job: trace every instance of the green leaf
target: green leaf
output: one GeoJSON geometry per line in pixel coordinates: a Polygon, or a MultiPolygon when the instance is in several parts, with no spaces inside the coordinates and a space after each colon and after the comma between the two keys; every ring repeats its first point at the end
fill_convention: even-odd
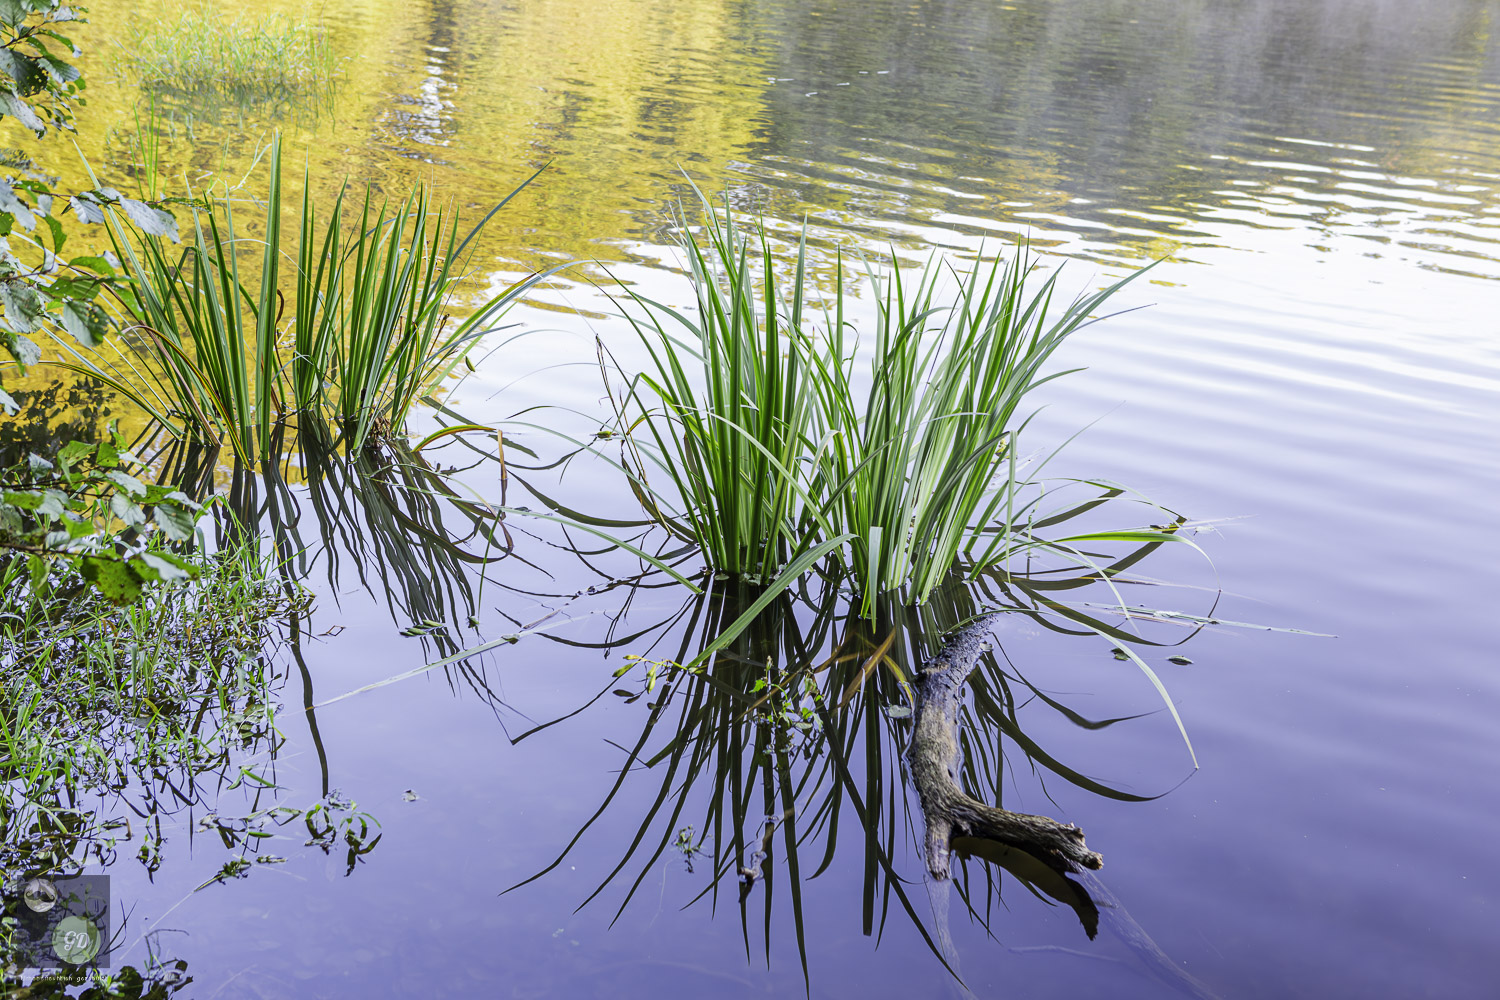
{"type": "Polygon", "coordinates": [[[0,497],[0,501],[15,508],[33,511],[41,515],[60,516],[66,511],[63,495],[55,491],[5,491],[0,497]]]}
{"type": "Polygon", "coordinates": [[[61,521],[69,537],[74,540],[93,535],[99,527],[89,520],[66,514],[61,521]]]}
{"type": "Polygon", "coordinates": [[[176,220],[170,213],[135,199],[123,198],[120,202],[120,206],[132,223],[147,235],[169,238],[175,242],[179,239],[176,220]]]}
{"type": "Polygon", "coordinates": [[[20,25],[30,13],[29,9],[22,0],[0,0],[0,21],[11,27],[20,25]]]}
{"type": "Polygon", "coordinates": [[[49,215],[44,217],[44,221],[47,225],[53,240],[54,248],[54,252],[60,252],[67,240],[67,236],[60,222],[55,218],[49,215]]]}
{"type": "Polygon", "coordinates": [[[78,299],[91,300],[98,296],[102,285],[97,279],[90,276],[65,275],[56,279],[47,287],[47,291],[54,300],[78,299]]]}
{"type": "MultiPolygon", "coordinates": [[[[76,56],[80,55],[77,47],[71,39],[52,29],[43,29],[36,34],[53,38],[63,45],[76,56]]],[[[68,21],[75,20],[75,16],[71,10],[61,7],[49,17],[54,22],[68,21]]],[[[34,35],[32,43],[36,44],[34,35]]]]}
{"type": "Polygon", "coordinates": [[[106,598],[117,605],[133,603],[141,597],[141,581],[128,565],[120,560],[94,556],[87,556],[82,559],[81,572],[106,598]]]}
{"type": "Polygon", "coordinates": [[[7,338],[10,351],[20,366],[24,368],[37,364],[41,358],[41,351],[39,346],[28,338],[18,334],[7,338]]]}
{"type": "Polygon", "coordinates": [[[34,591],[39,590],[46,581],[48,570],[47,562],[41,556],[32,554],[28,558],[28,567],[31,586],[34,591]]]}
{"type": "Polygon", "coordinates": [[[26,527],[17,509],[0,502],[0,536],[18,537],[25,532],[26,527]]]}
{"type": "Polygon", "coordinates": [[[11,78],[15,83],[16,90],[23,96],[28,96],[38,93],[46,86],[48,74],[36,60],[6,48],[0,48],[0,72],[11,78]]]}
{"type": "Polygon", "coordinates": [[[157,560],[161,560],[170,564],[188,577],[198,577],[200,568],[190,559],[167,551],[154,551],[149,555],[157,560]]]}
{"type": "Polygon", "coordinates": [[[62,325],[82,346],[91,348],[100,346],[109,332],[110,322],[108,315],[99,307],[92,303],[73,300],[65,303],[62,314],[62,325]]]}
{"type": "Polygon", "coordinates": [[[10,180],[0,178],[0,211],[8,213],[25,229],[29,231],[35,228],[35,217],[31,208],[17,196],[10,180]]]}
{"type": "Polygon", "coordinates": [[[130,560],[129,564],[134,572],[144,580],[149,582],[183,580],[190,578],[191,574],[175,562],[165,558],[159,553],[147,552],[130,560]]]}
{"type": "Polygon", "coordinates": [[[144,583],[155,583],[161,581],[161,576],[158,570],[140,556],[128,559],[127,564],[133,573],[144,583]]]}
{"type": "Polygon", "coordinates": [[[133,497],[139,498],[146,496],[146,486],[138,479],[124,472],[115,469],[105,473],[105,478],[120,487],[133,497]]]}
{"type": "Polygon", "coordinates": [[[42,494],[37,493],[7,490],[0,494],[0,503],[26,510],[36,510],[42,502],[43,498],[42,494]]]}
{"type": "MultiPolygon", "coordinates": [[[[87,224],[104,222],[105,216],[102,208],[96,200],[87,195],[76,195],[69,198],[69,204],[80,221],[87,224]]],[[[95,258],[81,258],[85,259],[97,259],[95,258]]]]}
{"type": "Polygon", "coordinates": [[[128,497],[122,494],[117,494],[110,498],[110,510],[117,517],[131,527],[138,527],[146,524],[146,517],[142,508],[128,497]]]}
{"type": "Polygon", "coordinates": [[[176,504],[164,504],[157,505],[153,512],[156,524],[168,538],[174,541],[185,541],[191,538],[197,521],[197,513],[186,509],[176,504]]]}
{"type": "MultiPolygon", "coordinates": [[[[45,314],[45,305],[37,289],[26,280],[18,279],[0,280],[0,303],[4,308],[4,318],[11,329],[20,332],[31,332],[38,328],[45,314]]],[[[36,348],[36,360],[40,359],[40,350],[36,348]]],[[[23,364],[34,364],[34,360],[23,364]]]]}
{"type": "Polygon", "coordinates": [[[45,124],[32,107],[9,87],[0,88],[0,109],[9,114],[29,129],[40,139],[46,132],[45,124]]]}
{"type": "Polygon", "coordinates": [[[72,267],[90,270],[105,277],[111,277],[115,275],[115,270],[110,261],[101,256],[93,256],[89,255],[72,258],[69,262],[72,267]]]}
{"type": "MultiPolygon", "coordinates": [[[[56,84],[64,85],[80,80],[81,74],[79,70],[61,59],[46,52],[40,53],[40,58],[46,70],[56,84]]],[[[84,88],[80,85],[79,90],[84,88]]]]}
{"type": "Polygon", "coordinates": [[[189,496],[170,486],[157,484],[148,484],[143,502],[149,505],[154,505],[166,502],[172,502],[186,509],[196,511],[200,510],[201,506],[192,500],[189,496]]]}
{"type": "Polygon", "coordinates": [[[19,411],[19,404],[0,386],[0,410],[2,410],[8,415],[15,416],[19,411]]]}
{"type": "Polygon", "coordinates": [[[118,465],[120,460],[118,450],[114,443],[108,440],[99,442],[97,463],[102,467],[113,467],[118,465]]]}
{"type": "Polygon", "coordinates": [[[78,440],[74,440],[65,445],[58,453],[57,457],[63,464],[74,464],[83,458],[94,453],[96,445],[78,440]]]}

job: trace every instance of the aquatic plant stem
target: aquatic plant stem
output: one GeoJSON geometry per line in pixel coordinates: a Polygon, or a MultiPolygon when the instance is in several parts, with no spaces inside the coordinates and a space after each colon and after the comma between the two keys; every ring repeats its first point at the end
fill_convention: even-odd
{"type": "Polygon", "coordinates": [[[952,837],[965,836],[990,840],[1026,851],[1058,871],[1102,868],[1102,856],[1088,849],[1081,829],[1043,816],[1017,813],[984,804],[965,793],[956,782],[959,752],[957,736],[959,692],[985,650],[984,637],[1000,616],[986,614],[957,631],[923,667],[918,683],[918,703],[909,755],[912,779],[917,788],[927,826],[925,854],[929,873],[937,880],[947,879],[952,837]]]}

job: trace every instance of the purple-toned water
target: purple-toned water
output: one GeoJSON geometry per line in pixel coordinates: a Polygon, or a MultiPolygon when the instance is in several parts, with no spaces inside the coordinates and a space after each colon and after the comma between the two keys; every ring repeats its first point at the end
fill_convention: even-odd
{"type": "MultiPolygon", "coordinates": [[[[923,886],[919,817],[899,776],[904,723],[868,707],[852,787],[884,797],[871,823],[916,917],[904,910],[847,805],[825,870],[826,825],[803,842],[796,907],[781,845],[742,914],[733,871],[709,899],[715,864],[673,848],[680,828],[700,836],[714,772],[688,785],[640,762],[562,863],[532,884],[499,894],[554,861],[610,794],[651,710],[608,693],[624,653],[674,656],[686,623],[598,649],[679,612],[690,596],[679,587],[563,598],[598,582],[553,527],[516,519],[515,555],[490,569],[474,631],[449,612],[459,646],[495,638],[564,608],[549,625],[471,661],[471,674],[434,670],[315,709],[319,747],[301,709],[444,656],[436,641],[401,637],[412,584],[366,593],[347,554],[333,581],[315,560],[313,633],[285,687],[279,799],[302,806],[333,785],[379,819],[383,840],[353,871],[292,839],[278,848],[290,861],[193,893],[225,860],[217,839],[171,834],[153,882],[126,857],[110,869],[137,933],[155,926],[157,952],[188,960],[194,996],[937,997],[957,988],[925,934],[947,924],[951,962],[978,997],[1160,997],[1188,988],[1151,962],[1174,964],[1222,998],[1492,998],[1500,989],[1495,943],[1500,885],[1490,846],[1500,815],[1500,686],[1494,637],[1500,482],[1500,51],[1494,2],[1013,0],[1009,2],[466,2],[388,5],[372,1],[324,12],[360,83],[334,113],[293,130],[320,168],[400,179],[421,168],[477,204],[507,190],[531,165],[554,164],[499,220],[483,249],[501,273],[546,259],[603,258],[637,287],[679,303],[689,296],[667,245],[680,165],[787,234],[805,218],[820,266],[834,245],[918,261],[932,248],[965,255],[1026,236],[1073,291],[1163,257],[1118,303],[1150,306],[1080,332],[1056,362],[1089,369],[1050,385],[1028,443],[1048,450],[1091,421],[1048,472],[1116,480],[1215,528],[1194,538],[1213,560],[1167,550],[1135,568],[1165,586],[1129,590],[1134,603],[1338,637],[1211,626],[1181,647],[1189,666],[1148,654],[1193,739],[1198,771],[1150,682],[1099,638],[1061,635],[1018,616],[998,635],[1011,669],[1088,721],[1148,714],[1100,729],[1082,727],[1017,684],[1017,726],[1066,768],[1148,801],[1104,797],[1029,761],[1012,739],[970,753],[996,766],[1006,806],[1076,821],[1107,860],[1100,879],[1129,915],[1107,913],[1093,942],[1074,913],[971,861],[970,902],[990,923],[923,886]],[[669,806],[644,827],[644,852],[576,912],[622,858],[664,788],[669,806]],[[1115,932],[1135,925],[1158,951],[1115,932]]],[[[630,358],[630,335],[581,269],[514,316],[541,332],[493,354],[450,400],[466,417],[494,422],[543,404],[525,419],[586,433],[607,416],[592,348],[595,333],[630,358]]],[[[616,519],[639,510],[604,463],[578,464],[563,480],[570,499],[616,519]]],[[[806,818],[848,789],[825,777],[790,792],[806,818]]],[[[555,458],[564,442],[518,426],[510,440],[555,458]]],[[[233,150],[238,126],[201,124],[200,142],[233,150]]],[[[766,817],[758,784],[741,835],[754,842],[766,817]]],[[[501,497],[484,467],[465,480],[490,501],[501,497]]],[[[647,758],[671,741],[674,713],[651,740],[647,758]]],[[[603,556],[606,577],[631,563],[603,556]]]]}

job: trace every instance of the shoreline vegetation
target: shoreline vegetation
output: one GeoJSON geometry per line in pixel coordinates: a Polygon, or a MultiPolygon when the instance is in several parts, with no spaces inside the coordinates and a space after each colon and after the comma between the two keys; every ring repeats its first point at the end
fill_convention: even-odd
{"type": "Polygon", "coordinates": [[[207,94],[244,103],[284,100],[314,100],[328,95],[340,80],[342,67],[325,27],[301,15],[256,12],[252,14],[209,0],[168,5],[161,18],[148,24],[130,23],[112,55],[118,70],[144,88],[186,94],[207,94]]]}
{"type": "MultiPolygon", "coordinates": [[[[440,408],[443,383],[475,367],[469,353],[503,331],[506,310],[566,265],[538,273],[461,310],[475,234],[538,176],[534,173],[463,235],[457,213],[420,186],[387,199],[346,184],[331,205],[315,205],[305,171],[299,212],[286,219],[280,137],[270,143],[262,208],[251,225],[226,190],[167,190],[143,161],[139,199],[104,185],[58,195],[34,177],[0,183],[5,346],[20,371],[45,363],[103,384],[150,416],[153,432],[132,443],[115,434],[16,458],[0,492],[0,713],[6,873],[107,864],[99,839],[114,819],[70,803],[154,787],[148,769],[180,769],[181,801],[145,809],[158,818],[137,856],[160,864],[161,818],[189,805],[216,808],[197,780],[277,794],[255,760],[276,758],[279,620],[296,643],[311,609],[297,572],[307,550],[276,472],[295,448],[323,478],[309,489],[322,533],[353,537],[380,562],[378,581],[409,621],[402,635],[433,637],[444,655],[421,670],[458,665],[519,635],[462,648],[443,626],[464,602],[477,630],[486,575],[513,548],[506,517],[531,516],[585,532],[642,560],[634,584],[670,576],[699,601],[732,587],[736,595],[677,661],[649,661],[643,696],[659,682],[713,703],[714,730],[686,725],[662,754],[702,763],[724,733],[756,730],[723,759],[719,786],[754,748],[771,754],[786,796],[794,729],[809,760],[828,732],[852,732],[867,689],[884,686],[886,719],[912,718],[911,769],[925,813],[929,872],[944,879],[953,835],[983,836],[1036,853],[1057,872],[1100,864],[1073,827],[984,805],[954,783],[960,688],[978,662],[982,591],[1015,612],[1064,618],[1074,633],[1117,644],[1157,689],[1192,755],[1185,728],[1159,679],[1128,644],[1155,645],[1045,591],[1097,585],[1114,594],[1122,620],[1138,617],[1114,585],[1130,567],[1163,544],[1194,544],[1187,519],[1109,482],[1049,482],[1021,450],[1029,393],[1066,373],[1047,370],[1056,349],[1147,268],[1063,304],[1055,273],[1038,281],[1028,247],[966,265],[935,257],[917,274],[837,257],[831,291],[809,279],[805,234],[789,264],[762,225],[746,230],[698,193],[701,223],[678,215],[695,308],[677,311],[619,282],[614,300],[651,364],[634,371],[598,342],[610,423],[559,460],[506,441],[506,429],[460,417],[413,446],[409,419],[419,402],[440,408]],[[521,478],[585,453],[611,470],[640,506],[643,520],[555,505],[521,478]],[[814,664],[745,658],[788,642],[797,605],[825,631],[846,618],[870,648],[814,664]],[[437,442],[468,446],[492,475],[500,502],[471,498],[421,454],[437,442]],[[957,628],[965,659],[945,680],[897,661],[957,628]],[[109,253],[67,254],[65,225],[102,226],[109,253]],[[860,330],[848,304],[864,288],[875,306],[874,330],[860,330]],[[542,510],[504,502],[512,478],[538,498],[542,510]],[[1140,518],[1127,526],[1083,527],[1123,507],[1140,518]],[[213,496],[222,459],[237,485],[227,500],[213,496]],[[697,554],[707,567],[691,578],[676,567],[697,554]],[[705,689],[721,670],[732,697],[705,689]],[[63,355],[44,361],[42,337],[63,355]]],[[[293,19],[244,27],[205,5],[136,37],[129,65],[148,85],[274,96],[332,85],[338,67],[323,31],[293,19]]],[[[214,828],[234,856],[208,884],[246,875],[279,825],[301,819],[316,847],[348,846],[348,871],[379,842],[378,821],[326,787],[323,801],[301,810],[278,804],[214,828]]],[[[39,41],[74,12],[48,3],[0,8],[8,54],[32,44],[40,98],[0,106],[39,133],[67,126],[83,81],[39,41]]],[[[746,894],[762,876],[752,843],[715,867],[737,871],[746,894]]],[[[765,823],[760,859],[780,823],[795,859],[793,808],[765,823]]],[[[652,701],[642,746],[666,700],[652,701]]],[[[998,751],[1004,711],[988,721],[998,751]]],[[[727,808],[741,833],[743,801],[727,808]]]]}
{"type": "MultiPolygon", "coordinates": [[[[916,277],[866,266],[863,275],[878,304],[872,370],[863,376],[842,258],[833,288],[813,311],[802,244],[789,282],[763,229],[745,233],[703,200],[703,227],[683,227],[697,309],[688,315],[644,298],[622,285],[619,300],[655,367],[645,372],[624,371],[601,343],[614,418],[608,433],[581,446],[599,457],[618,443],[617,469],[653,524],[753,591],[741,613],[692,656],[684,670],[702,670],[807,575],[848,582],[861,617],[890,602],[921,605],[955,574],[1002,573],[1008,560],[1052,556],[1081,576],[1109,585],[1115,571],[1098,550],[1102,544],[1155,546],[1180,540],[1184,519],[1149,503],[1151,526],[1045,534],[1108,501],[1137,502],[1118,487],[1093,483],[1089,499],[1052,510],[1050,489],[1018,454],[1025,395],[1059,375],[1042,370],[1055,349],[1139,272],[1050,314],[1057,276],[1029,283],[1033,263],[1024,250],[963,270],[937,258],[916,277]]],[[[460,241],[457,220],[416,190],[394,207],[339,196],[322,222],[306,193],[294,229],[283,227],[280,141],[271,146],[263,223],[254,242],[237,234],[233,202],[202,195],[174,205],[176,227],[107,202],[96,209],[113,247],[113,258],[87,261],[117,335],[106,347],[71,347],[63,369],[98,380],[144,409],[178,446],[202,451],[209,471],[222,451],[249,474],[277,467],[289,446],[343,450],[348,457],[386,450],[403,466],[419,461],[405,434],[409,414],[499,326],[506,308],[553,272],[536,274],[483,303],[456,326],[448,321],[472,233],[460,241]]],[[[981,835],[1035,853],[1042,835],[1054,846],[1039,855],[1058,871],[1099,865],[1072,827],[933,792],[932,782],[920,782],[934,875],[943,876],[948,838],[981,835]]],[[[603,530],[621,522],[561,509],[538,516],[592,529],[675,576],[669,565],[603,530]]],[[[905,687],[922,733],[935,715],[958,722],[925,686],[905,687]]],[[[500,429],[461,421],[432,437],[496,432],[500,429]]],[[[495,644],[451,651],[439,664],[459,662],[495,644]]],[[[937,759],[913,744],[913,764],[937,759]]],[[[504,450],[491,456],[505,477],[504,450]]],[[[185,479],[153,488],[192,488],[185,479]]],[[[498,507],[480,518],[522,511],[498,507]]]]}
{"type": "Polygon", "coordinates": [[[232,198],[187,193],[188,241],[179,247],[173,229],[143,229],[127,213],[101,208],[116,263],[95,259],[68,265],[77,274],[91,269],[113,293],[107,309],[123,336],[103,348],[79,350],[57,339],[72,360],[54,362],[66,370],[104,382],[144,411],[171,437],[228,449],[246,467],[280,460],[271,448],[273,426],[291,421],[301,436],[344,443],[350,451],[403,432],[412,407],[459,367],[482,336],[496,331],[507,308],[553,271],[534,274],[474,307],[462,321],[451,323],[473,240],[487,222],[536,176],[500,201],[461,241],[453,208],[435,208],[425,186],[409,192],[394,207],[367,187],[357,204],[341,189],[322,226],[305,177],[295,237],[284,227],[280,138],[271,145],[264,214],[255,239],[237,230],[232,198]]]}

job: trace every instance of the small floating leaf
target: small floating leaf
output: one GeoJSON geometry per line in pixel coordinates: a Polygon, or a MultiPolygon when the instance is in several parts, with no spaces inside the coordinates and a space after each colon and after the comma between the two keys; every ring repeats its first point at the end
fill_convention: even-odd
{"type": "Polygon", "coordinates": [[[1168,656],[1168,661],[1174,664],[1181,665],[1188,665],[1194,662],[1190,658],[1180,655],[1174,655],[1169,657],[1168,656]]]}
{"type": "Polygon", "coordinates": [[[1123,661],[1129,659],[1129,655],[1123,648],[1116,647],[1111,650],[1115,659],[1123,661]]]}
{"type": "Polygon", "coordinates": [[[895,719],[902,719],[912,716],[912,710],[909,706],[903,705],[889,705],[884,707],[883,712],[888,718],[895,719]]]}

